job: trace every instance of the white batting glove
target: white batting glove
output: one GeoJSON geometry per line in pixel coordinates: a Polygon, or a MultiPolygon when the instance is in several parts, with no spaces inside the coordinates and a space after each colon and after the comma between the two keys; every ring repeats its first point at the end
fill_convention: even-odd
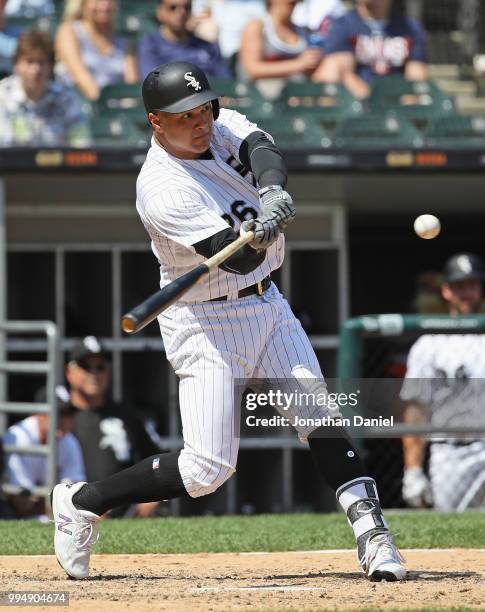
{"type": "Polygon", "coordinates": [[[277,221],[280,230],[284,231],[289,224],[294,220],[296,213],[292,198],[289,193],[284,190],[280,185],[271,185],[260,189],[258,193],[262,210],[264,215],[277,221]]]}
{"type": "Polygon", "coordinates": [[[402,485],[402,496],[407,505],[415,508],[428,506],[432,504],[432,499],[431,486],[429,480],[420,467],[411,468],[405,469],[402,485]]]}
{"type": "Polygon", "coordinates": [[[279,235],[280,231],[276,220],[263,215],[263,216],[243,222],[240,228],[240,234],[242,235],[249,231],[254,231],[254,239],[248,244],[256,250],[262,249],[266,249],[276,241],[279,235]]]}

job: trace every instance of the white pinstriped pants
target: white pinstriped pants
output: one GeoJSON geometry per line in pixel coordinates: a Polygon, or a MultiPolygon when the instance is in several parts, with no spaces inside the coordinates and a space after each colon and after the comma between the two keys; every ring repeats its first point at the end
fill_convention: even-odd
{"type": "Polygon", "coordinates": [[[485,510],[485,440],[478,440],[469,445],[457,446],[450,443],[431,444],[430,464],[429,468],[431,480],[434,509],[449,512],[480,508],[485,510]]]}
{"type": "MultiPolygon", "coordinates": [[[[199,497],[213,492],[233,474],[236,468],[239,440],[234,433],[235,409],[239,410],[241,395],[234,383],[239,379],[262,378],[294,380],[296,386],[299,379],[317,379],[320,391],[326,390],[320,367],[313,349],[301,325],[273,283],[263,296],[250,296],[242,299],[172,306],[158,318],[167,356],[180,381],[179,396],[184,446],[179,458],[180,473],[189,495],[199,497]]],[[[295,415],[314,418],[320,418],[329,414],[325,408],[315,406],[311,409],[291,408],[283,415],[291,419],[295,415]]],[[[296,429],[303,440],[315,427],[296,429]]]]}

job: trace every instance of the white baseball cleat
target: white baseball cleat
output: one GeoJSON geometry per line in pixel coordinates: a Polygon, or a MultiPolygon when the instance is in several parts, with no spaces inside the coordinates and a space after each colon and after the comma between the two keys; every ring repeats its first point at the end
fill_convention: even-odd
{"type": "Polygon", "coordinates": [[[54,546],[57,559],[60,565],[71,578],[79,579],[86,578],[89,573],[89,564],[92,546],[98,541],[99,535],[96,523],[101,517],[87,510],[80,510],[75,507],[72,501],[74,494],[78,492],[85,482],[73,484],[59,484],[55,486],[51,494],[51,503],[55,526],[54,546]]]}
{"type": "Polygon", "coordinates": [[[381,533],[369,538],[366,544],[365,553],[364,557],[361,563],[362,568],[368,579],[372,581],[382,581],[380,580],[393,581],[404,580],[406,577],[406,569],[404,565],[404,559],[394,543],[390,533],[381,533]]]}

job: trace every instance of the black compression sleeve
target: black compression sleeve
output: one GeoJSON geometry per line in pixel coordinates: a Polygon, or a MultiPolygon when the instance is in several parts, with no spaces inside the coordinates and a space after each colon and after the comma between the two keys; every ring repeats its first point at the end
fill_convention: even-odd
{"type": "Polygon", "coordinates": [[[282,155],[280,151],[262,131],[255,131],[247,136],[240,145],[239,152],[239,158],[241,162],[248,170],[252,172],[261,188],[270,185],[280,185],[284,187],[287,181],[287,169],[282,155]]]}
{"type": "MultiPolygon", "coordinates": [[[[222,264],[219,267],[227,272],[242,275],[250,273],[264,261],[267,250],[256,250],[246,244],[222,264]]],[[[224,247],[233,242],[238,238],[238,234],[231,228],[227,228],[193,245],[197,253],[208,258],[221,251],[224,247]]]]}
{"type": "Polygon", "coordinates": [[[85,509],[100,515],[104,514],[108,510],[124,504],[142,503],[165,500],[181,497],[189,497],[183,483],[178,466],[179,451],[148,457],[136,464],[103,480],[85,484],[73,497],[73,503],[78,508],[85,509]]]}

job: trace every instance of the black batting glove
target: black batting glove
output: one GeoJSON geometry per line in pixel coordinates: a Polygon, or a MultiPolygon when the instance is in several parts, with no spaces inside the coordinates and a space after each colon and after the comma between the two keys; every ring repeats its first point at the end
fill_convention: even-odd
{"type": "Polygon", "coordinates": [[[241,235],[249,231],[254,231],[254,239],[248,244],[256,250],[266,249],[276,241],[280,233],[280,230],[277,221],[264,215],[257,218],[242,223],[240,230],[241,235]]]}
{"type": "Polygon", "coordinates": [[[258,192],[263,215],[276,220],[280,230],[284,231],[289,224],[294,220],[296,213],[292,198],[289,193],[284,190],[280,185],[272,185],[263,188],[258,192]]]}

